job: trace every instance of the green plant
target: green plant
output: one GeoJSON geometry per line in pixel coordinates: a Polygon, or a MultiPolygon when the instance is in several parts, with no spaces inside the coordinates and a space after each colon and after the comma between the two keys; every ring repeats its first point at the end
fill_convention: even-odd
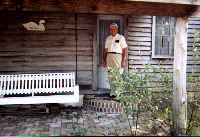
{"type": "MultiPolygon", "coordinates": [[[[194,94],[191,98],[189,95],[188,102],[188,120],[187,129],[186,131],[187,135],[200,135],[200,115],[199,117],[200,109],[200,96],[194,96],[194,94]]],[[[198,69],[197,65],[193,65],[191,74],[188,75],[188,79],[187,80],[190,84],[193,89],[194,90],[198,90],[198,88],[200,84],[200,74],[198,73],[198,69]]],[[[200,33],[195,33],[194,36],[194,40],[192,50],[192,60],[195,61],[199,61],[200,59],[200,49],[199,51],[200,43],[200,33]]]]}
{"type": "MultiPolygon", "coordinates": [[[[190,84],[193,89],[197,88],[199,87],[200,83],[200,74],[198,72],[199,69],[195,63],[192,65],[192,69],[187,78],[187,80],[190,84]]],[[[194,36],[194,41],[192,47],[192,61],[199,61],[200,59],[200,48],[199,50],[200,44],[200,33],[195,33],[194,36]]],[[[195,89],[197,90],[199,89],[195,89]]]]}
{"type": "Polygon", "coordinates": [[[188,103],[188,122],[187,131],[187,135],[200,135],[200,115],[199,117],[200,109],[200,104],[199,99],[200,101],[200,96],[196,96],[196,97],[194,96],[188,103]]]}
{"type": "Polygon", "coordinates": [[[71,133],[71,136],[86,136],[87,130],[84,128],[78,127],[73,130],[75,131],[71,133]]]}
{"type": "MultiPolygon", "coordinates": [[[[167,72],[164,68],[160,67],[156,68],[151,65],[147,64],[146,66],[145,64],[145,68],[143,71],[135,72],[131,71],[120,74],[118,69],[111,69],[109,73],[110,79],[111,90],[115,92],[116,93],[116,97],[123,106],[125,111],[126,116],[132,116],[135,127],[136,127],[135,134],[136,136],[138,121],[140,113],[145,112],[151,111],[153,116],[154,116],[154,119],[158,119],[158,117],[165,120],[169,123],[171,123],[171,105],[172,83],[172,74],[167,72]]],[[[133,135],[132,131],[132,127],[130,122],[129,120],[129,124],[132,135],[133,135]]]]}

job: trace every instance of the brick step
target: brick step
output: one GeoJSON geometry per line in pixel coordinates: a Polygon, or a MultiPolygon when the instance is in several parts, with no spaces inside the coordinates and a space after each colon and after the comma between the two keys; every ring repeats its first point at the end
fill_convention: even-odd
{"type": "Polygon", "coordinates": [[[94,97],[90,98],[84,99],[83,103],[85,108],[88,109],[99,112],[110,113],[121,113],[123,112],[123,108],[121,104],[119,102],[109,99],[111,98],[99,97],[94,97]]]}

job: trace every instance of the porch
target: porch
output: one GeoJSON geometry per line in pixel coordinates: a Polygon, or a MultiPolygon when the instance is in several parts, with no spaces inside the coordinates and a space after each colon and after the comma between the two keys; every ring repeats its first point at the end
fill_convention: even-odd
{"type": "MultiPolygon", "coordinates": [[[[44,106],[40,105],[26,105],[14,107],[4,107],[6,106],[0,108],[0,117],[1,115],[0,123],[1,121],[0,128],[0,135],[5,136],[80,136],[78,135],[87,136],[130,136],[131,134],[129,125],[128,121],[125,116],[119,113],[108,113],[93,111],[85,108],[69,107],[62,106],[57,104],[53,107],[59,107],[59,110],[53,112],[53,113],[49,114],[44,111],[44,106]]],[[[165,126],[164,125],[161,129],[158,125],[162,125],[162,122],[157,125],[156,129],[152,129],[153,123],[151,123],[150,116],[147,117],[147,113],[140,115],[139,125],[137,127],[137,134],[135,135],[169,135],[169,130],[168,132],[169,127],[165,126]]],[[[133,127],[133,132],[136,130],[133,127]]]]}
{"type": "MultiPolygon", "coordinates": [[[[34,73],[59,72],[75,72],[77,82],[80,86],[80,94],[101,94],[102,92],[98,91],[100,86],[99,83],[101,74],[99,74],[98,70],[101,63],[102,51],[104,44],[104,40],[108,33],[106,30],[108,23],[114,21],[119,22],[120,28],[120,32],[126,37],[129,49],[127,67],[128,70],[139,70],[145,67],[142,65],[149,63],[155,66],[161,63],[169,72],[173,72],[173,58],[154,58],[153,53],[153,44],[155,41],[153,34],[154,20],[155,20],[153,16],[170,16],[177,17],[190,16],[193,12],[198,11],[198,4],[186,1],[171,2],[141,1],[107,1],[101,0],[97,2],[92,0],[86,3],[84,0],[79,2],[73,1],[42,1],[38,2],[18,0],[12,2],[5,0],[1,2],[0,11],[0,17],[3,18],[0,25],[1,30],[0,65],[0,70],[2,74],[11,73],[34,73]],[[45,31],[27,31],[21,24],[32,21],[37,22],[42,19],[45,20],[45,31]],[[159,12],[161,9],[167,11],[163,13],[159,12]]],[[[194,61],[188,61],[188,72],[191,73],[191,67],[194,63],[194,61]]],[[[188,43],[189,47],[188,50],[191,51],[192,38],[189,35],[188,43]]],[[[191,32],[194,32],[193,24],[191,22],[191,32]]]]}

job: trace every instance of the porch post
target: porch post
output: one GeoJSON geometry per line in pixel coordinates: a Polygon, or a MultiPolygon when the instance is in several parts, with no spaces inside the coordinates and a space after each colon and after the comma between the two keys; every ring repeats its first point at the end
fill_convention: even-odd
{"type": "Polygon", "coordinates": [[[186,81],[186,74],[187,54],[187,25],[188,19],[185,17],[178,17],[176,23],[176,28],[174,48],[174,57],[173,76],[173,117],[174,133],[177,135],[185,135],[186,131],[187,117],[187,100],[186,81]]]}

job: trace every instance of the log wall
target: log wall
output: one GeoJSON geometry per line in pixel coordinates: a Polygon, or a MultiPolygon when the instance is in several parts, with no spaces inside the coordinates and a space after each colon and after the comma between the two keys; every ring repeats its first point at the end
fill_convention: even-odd
{"type": "Polygon", "coordinates": [[[19,72],[21,73],[56,72],[61,72],[76,71],[76,26],[77,28],[77,56],[78,84],[82,86],[83,84],[86,89],[91,89],[93,82],[93,68],[94,60],[93,55],[94,35],[96,31],[96,16],[84,14],[78,14],[77,19],[77,27],[75,24],[75,14],[58,13],[48,12],[50,13],[36,12],[25,12],[16,14],[15,12],[1,12],[0,17],[2,19],[4,19],[0,21],[0,71],[8,73],[14,72],[15,73],[19,72]],[[46,22],[46,31],[42,32],[31,31],[27,31],[21,24],[33,21],[37,23],[40,19],[44,19],[46,22]]]}

